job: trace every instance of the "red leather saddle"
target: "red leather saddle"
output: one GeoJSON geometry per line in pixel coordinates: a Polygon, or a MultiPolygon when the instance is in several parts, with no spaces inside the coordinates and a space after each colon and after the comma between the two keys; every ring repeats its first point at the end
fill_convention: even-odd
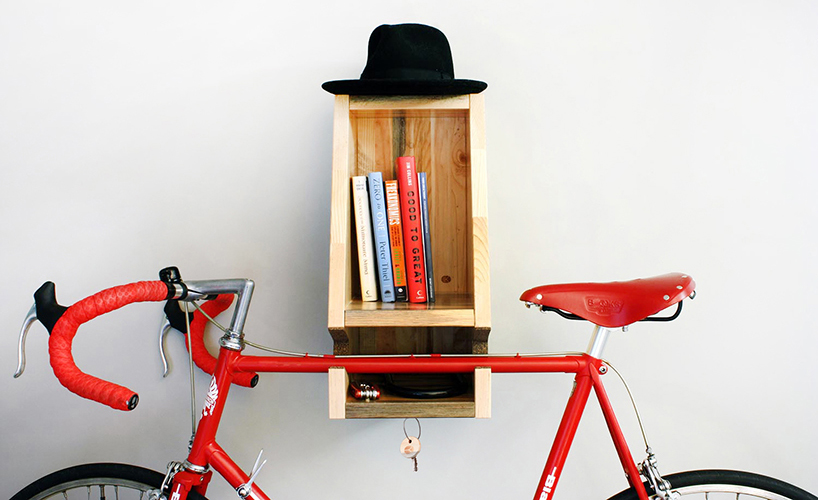
{"type": "Polygon", "coordinates": [[[603,327],[614,328],[626,326],[649,317],[689,297],[695,291],[695,283],[690,276],[678,272],[654,277],[621,282],[561,284],[540,286],[528,290],[521,295],[520,300],[532,304],[566,312],[603,327]]]}

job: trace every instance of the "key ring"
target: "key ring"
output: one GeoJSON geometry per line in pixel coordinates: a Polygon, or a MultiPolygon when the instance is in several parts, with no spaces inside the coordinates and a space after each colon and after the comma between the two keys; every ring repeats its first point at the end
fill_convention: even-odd
{"type": "MultiPolygon", "coordinates": [[[[419,421],[418,418],[414,418],[417,424],[418,428],[418,433],[416,437],[419,441],[421,434],[421,426],[419,421]]],[[[405,435],[407,439],[411,439],[408,434],[406,430],[406,421],[410,419],[409,418],[405,418],[403,424],[403,430],[405,435]]]]}

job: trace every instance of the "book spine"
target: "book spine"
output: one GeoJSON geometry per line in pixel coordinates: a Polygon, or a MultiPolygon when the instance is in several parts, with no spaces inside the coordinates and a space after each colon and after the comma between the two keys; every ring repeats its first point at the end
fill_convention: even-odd
{"type": "Polygon", "coordinates": [[[357,176],[352,178],[353,202],[356,226],[359,272],[361,287],[362,301],[376,301],[378,297],[374,257],[374,247],[366,179],[366,176],[357,176]]]}
{"type": "Polygon", "coordinates": [[[426,302],[427,298],[426,291],[426,279],[423,254],[419,196],[417,182],[417,176],[415,158],[410,156],[397,158],[396,171],[399,187],[407,273],[407,287],[410,302],[419,303],[426,302]]]}
{"type": "Polygon", "coordinates": [[[388,226],[386,212],[384,186],[382,172],[373,172],[368,174],[370,205],[374,238],[375,256],[381,302],[395,302],[395,297],[388,226]]]}
{"type": "Polygon", "coordinates": [[[423,238],[424,260],[426,276],[427,300],[429,303],[435,302],[435,293],[431,243],[429,210],[428,203],[427,174],[424,172],[418,172],[418,184],[421,212],[421,221],[423,233],[423,238]]]}
{"type": "Polygon", "coordinates": [[[408,300],[405,267],[405,259],[399,197],[398,190],[398,182],[395,180],[385,180],[385,186],[387,213],[390,240],[392,256],[393,275],[396,301],[400,301],[404,302],[408,300]]]}

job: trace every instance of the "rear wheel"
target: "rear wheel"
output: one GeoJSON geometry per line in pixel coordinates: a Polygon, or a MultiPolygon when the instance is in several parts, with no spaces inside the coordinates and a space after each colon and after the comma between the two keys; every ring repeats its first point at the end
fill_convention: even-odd
{"type": "MultiPolygon", "coordinates": [[[[158,490],[164,479],[165,475],[155,471],[131,465],[111,463],[99,463],[75,466],[52,473],[37,480],[16,494],[11,500],[39,500],[52,498],[66,500],[82,499],[149,500],[149,492],[158,490]]],[[[192,492],[187,498],[198,500],[206,500],[201,496],[192,492]]]]}
{"type": "MultiPolygon", "coordinates": [[[[755,499],[774,500],[818,500],[816,496],[785,482],[764,476],[740,471],[720,470],[703,470],[678,473],[663,477],[671,483],[671,491],[680,495],[672,497],[686,500],[703,499],[701,500],[742,499],[751,500],[755,499]]],[[[608,500],[637,500],[637,494],[632,488],[619,493],[608,500]]],[[[651,499],[660,499],[646,482],[645,486],[651,499]]]]}

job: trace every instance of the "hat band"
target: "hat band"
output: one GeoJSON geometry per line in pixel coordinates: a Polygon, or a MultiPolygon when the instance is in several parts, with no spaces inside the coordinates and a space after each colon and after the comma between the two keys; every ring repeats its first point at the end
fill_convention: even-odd
{"type": "Polygon", "coordinates": [[[454,75],[438,70],[434,70],[411,68],[392,68],[394,69],[376,70],[365,69],[361,76],[361,79],[370,79],[385,80],[389,79],[404,80],[452,80],[454,75]]]}

